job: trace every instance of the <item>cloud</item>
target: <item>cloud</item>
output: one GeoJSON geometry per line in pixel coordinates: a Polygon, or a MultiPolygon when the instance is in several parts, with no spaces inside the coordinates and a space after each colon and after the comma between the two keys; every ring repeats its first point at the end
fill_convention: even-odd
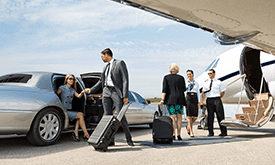
{"type": "Polygon", "coordinates": [[[115,58],[121,59],[125,60],[129,69],[130,77],[130,88],[140,93],[145,97],[156,96],[160,96],[163,76],[168,73],[168,68],[170,64],[175,62],[179,64],[181,74],[185,75],[185,70],[189,68],[194,69],[196,77],[205,69],[216,56],[231,48],[218,45],[214,45],[207,40],[206,37],[212,38],[197,30],[192,31],[191,28],[137,9],[106,0],[82,0],[78,1],[70,0],[33,0],[25,1],[19,0],[15,1],[3,0],[0,3],[0,21],[2,24],[0,44],[0,54],[1,58],[0,63],[1,68],[0,75],[16,72],[29,71],[49,71],[65,73],[72,73],[76,75],[87,72],[100,71],[105,64],[100,60],[100,53],[104,48],[109,47],[113,50],[115,58]],[[197,34],[201,37],[198,40],[197,34]]]}

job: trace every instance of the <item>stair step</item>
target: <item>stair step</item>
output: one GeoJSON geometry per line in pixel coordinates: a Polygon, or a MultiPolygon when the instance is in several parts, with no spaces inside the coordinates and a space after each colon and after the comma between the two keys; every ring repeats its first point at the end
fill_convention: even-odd
{"type": "Polygon", "coordinates": [[[257,115],[256,120],[255,119],[255,114],[248,114],[249,118],[249,122],[253,123],[254,124],[258,122],[263,116],[262,114],[257,115]],[[255,122],[253,121],[255,120],[255,122]]]}
{"type": "Polygon", "coordinates": [[[245,124],[249,125],[253,124],[250,120],[248,114],[235,114],[236,119],[239,120],[240,120],[245,124]]]}
{"type": "MultiPolygon", "coordinates": [[[[269,94],[267,93],[262,93],[261,96],[262,97],[259,99],[263,100],[268,100],[269,96],[269,94]]],[[[259,94],[257,93],[258,94],[254,94],[255,101],[256,100],[258,100],[259,98],[259,94]]]]}
{"type": "MultiPolygon", "coordinates": [[[[249,114],[256,114],[256,112],[257,108],[254,106],[250,107],[242,107],[243,113],[246,114],[246,113],[249,114]]],[[[263,114],[264,110],[264,108],[263,107],[259,107],[258,110],[258,114],[263,114]]]]}
{"type": "MultiPolygon", "coordinates": [[[[259,107],[265,108],[268,107],[268,100],[260,100],[259,105],[259,107]]],[[[253,106],[257,107],[258,101],[259,100],[250,100],[248,101],[250,106],[253,106]]]]}

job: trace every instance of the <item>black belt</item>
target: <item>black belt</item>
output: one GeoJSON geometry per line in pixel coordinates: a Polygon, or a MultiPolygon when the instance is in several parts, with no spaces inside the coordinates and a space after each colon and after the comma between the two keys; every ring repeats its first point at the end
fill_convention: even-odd
{"type": "Polygon", "coordinates": [[[208,97],[210,98],[206,98],[209,99],[220,99],[220,97],[208,97]]]}
{"type": "Polygon", "coordinates": [[[188,95],[197,95],[197,93],[195,92],[187,92],[188,95]]]}
{"type": "Polygon", "coordinates": [[[104,87],[111,88],[116,88],[113,86],[106,86],[104,87]]]}

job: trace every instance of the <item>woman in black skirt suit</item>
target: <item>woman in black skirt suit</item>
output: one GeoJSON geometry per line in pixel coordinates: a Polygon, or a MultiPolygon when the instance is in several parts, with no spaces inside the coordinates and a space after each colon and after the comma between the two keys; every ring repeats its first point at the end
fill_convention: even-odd
{"type": "Polygon", "coordinates": [[[193,77],[194,75],[192,70],[188,70],[186,71],[188,80],[186,85],[187,85],[186,105],[186,111],[188,118],[188,125],[186,126],[187,132],[190,136],[190,137],[194,137],[193,128],[192,130],[193,124],[196,120],[198,115],[198,110],[200,107],[200,96],[199,87],[199,83],[195,81],[193,77]]]}

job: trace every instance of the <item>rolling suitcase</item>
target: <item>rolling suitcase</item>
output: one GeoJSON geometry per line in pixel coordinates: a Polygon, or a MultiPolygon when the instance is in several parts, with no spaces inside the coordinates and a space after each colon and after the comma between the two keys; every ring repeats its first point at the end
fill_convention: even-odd
{"type": "MultiPolygon", "coordinates": [[[[153,137],[153,143],[156,144],[165,142],[171,144],[173,144],[173,124],[172,119],[168,116],[158,116],[160,117],[156,117],[153,122],[153,127],[152,131],[153,137]]],[[[166,110],[163,106],[165,105],[160,105],[159,108],[163,110],[161,111],[165,113],[166,110]]]]}
{"type": "Polygon", "coordinates": [[[129,104],[123,105],[123,106],[119,113],[116,117],[112,115],[104,115],[100,121],[97,126],[88,140],[88,143],[92,145],[97,151],[106,151],[108,147],[108,146],[114,137],[121,124],[120,123],[128,108],[131,103],[127,103],[129,104]]]}

